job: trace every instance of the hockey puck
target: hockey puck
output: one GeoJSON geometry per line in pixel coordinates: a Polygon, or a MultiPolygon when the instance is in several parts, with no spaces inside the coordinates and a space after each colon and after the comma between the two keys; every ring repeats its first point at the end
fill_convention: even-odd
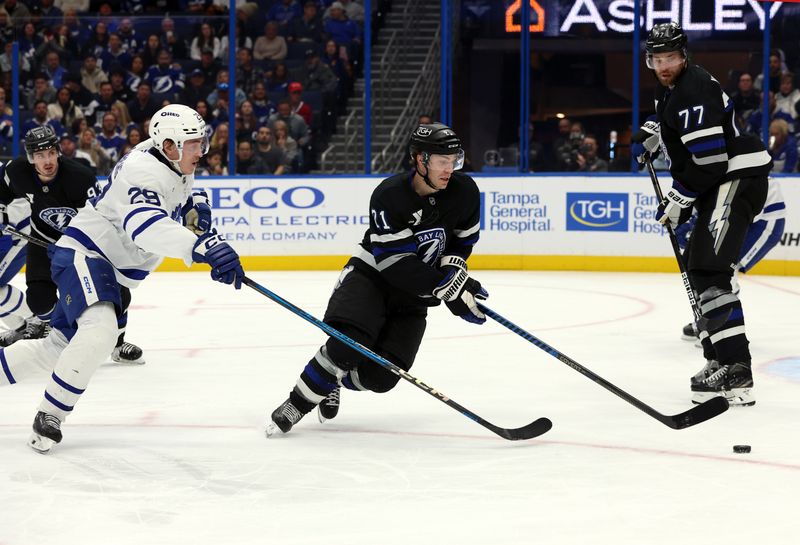
{"type": "Polygon", "coordinates": [[[733,452],[736,453],[750,453],[751,451],[751,446],[749,445],[734,445],[733,448],[733,452]]]}

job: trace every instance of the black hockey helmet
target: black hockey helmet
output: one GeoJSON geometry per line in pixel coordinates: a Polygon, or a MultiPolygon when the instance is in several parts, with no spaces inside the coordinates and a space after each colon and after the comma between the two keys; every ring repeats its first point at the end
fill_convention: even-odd
{"type": "Polygon", "coordinates": [[[650,32],[646,41],[645,48],[648,58],[656,53],[679,51],[686,57],[687,37],[685,33],[679,24],[675,22],[656,24],[650,32]]]}
{"type": "Polygon", "coordinates": [[[463,167],[464,153],[461,141],[451,128],[441,123],[419,124],[412,132],[409,143],[409,148],[413,160],[417,153],[427,154],[423,158],[426,163],[430,155],[436,154],[443,155],[457,155],[455,169],[463,167]]]}
{"type": "Polygon", "coordinates": [[[24,145],[29,163],[33,163],[33,156],[35,152],[55,148],[60,156],[60,149],[59,140],[53,129],[48,123],[47,124],[31,129],[25,134],[24,145]]]}

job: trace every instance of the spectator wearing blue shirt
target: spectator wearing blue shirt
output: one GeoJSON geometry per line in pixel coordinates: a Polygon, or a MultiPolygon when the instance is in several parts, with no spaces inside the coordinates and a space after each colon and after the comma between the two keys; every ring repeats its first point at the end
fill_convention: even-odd
{"type": "MultiPolygon", "coordinates": [[[[768,99],[769,109],[769,121],[771,122],[777,119],[781,119],[787,122],[789,128],[789,132],[793,134],[796,131],[794,118],[782,111],[776,111],[776,105],[777,105],[774,93],[770,90],[768,99]]],[[[762,124],[762,111],[759,107],[759,109],[750,114],[745,131],[749,133],[760,135],[762,124]]]]}
{"type": "Polygon", "coordinates": [[[299,3],[294,0],[279,0],[278,2],[274,3],[267,13],[267,20],[278,23],[281,33],[284,34],[291,20],[302,16],[302,9],[299,3]]]}
{"type": "Polygon", "coordinates": [[[332,3],[329,9],[330,17],[324,22],[324,29],[328,39],[331,39],[345,48],[347,58],[356,62],[360,53],[361,37],[361,30],[358,24],[347,17],[344,7],[340,2],[337,1],[332,3]]]}
{"type": "Polygon", "coordinates": [[[108,71],[113,67],[117,65],[121,66],[127,70],[131,68],[132,55],[125,50],[122,40],[118,34],[113,33],[109,35],[108,46],[99,56],[100,66],[104,71],[108,71]]]}
{"type": "Polygon", "coordinates": [[[119,160],[121,151],[126,142],[126,138],[123,137],[118,126],[118,122],[115,115],[111,112],[107,112],[102,115],[101,127],[96,137],[97,141],[111,159],[114,164],[119,160]]]}
{"type": "Polygon", "coordinates": [[[785,173],[792,173],[797,170],[798,158],[798,147],[796,138],[790,133],[788,123],[783,119],[775,119],[770,123],[769,132],[769,152],[773,159],[774,164],[772,172],[785,173]]]}
{"type": "Polygon", "coordinates": [[[47,110],[48,104],[41,99],[34,104],[33,112],[34,114],[33,118],[24,123],[21,129],[21,134],[24,135],[28,133],[31,129],[42,126],[46,124],[50,125],[53,129],[56,135],[60,136],[68,133],[67,132],[58,120],[47,120],[47,110]]]}
{"type": "Polygon", "coordinates": [[[54,50],[47,53],[45,60],[45,64],[42,71],[47,77],[51,86],[57,89],[62,87],[64,82],[63,79],[66,73],[66,69],[61,66],[61,61],[59,55],[54,50]]]}
{"type": "Polygon", "coordinates": [[[145,80],[150,83],[153,94],[159,95],[174,101],[185,87],[185,77],[180,68],[172,65],[172,55],[166,50],[162,50],[158,56],[158,64],[149,68],[146,73],[145,80]]]}

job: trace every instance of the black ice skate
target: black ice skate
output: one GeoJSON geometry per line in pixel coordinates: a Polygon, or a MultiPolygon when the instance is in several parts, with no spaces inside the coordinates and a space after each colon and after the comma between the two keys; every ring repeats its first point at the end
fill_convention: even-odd
{"type": "Polygon", "coordinates": [[[39,411],[36,416],[33,423],[33,432],[28,441],[28,445],[37,452],[44,454],[48,453],[54,444],[62,442],[62,434],[60,428],[61,421],[55,416],[39,411]]]}
{"type": "Polygon", "coordinates": [[[266,437],[268,438],[275,434],[278,430],[285,434],[289,432],[295,424],[301,420],[307,413],[302,411],[293,405],[290,399],[288,399],[275,409],[271,415],[271,420],[265,431],[266,437]]]}
{"type": "Polygon", "coordinates": [[[695,341],[699,336],[699,332],[695,323],[694,322],[690,322],[683,327],[682,332],[681,339],[688,341],[695,341]]]}
{"type": "Polygon", "coordinates": [[[338,414],[340,403],[340,387],[336,387],[332,392],[328,394],[318,406],[318,417],[320,422],[323,423],[327,420],[335,418],[338,414]]]}
{"type": "Polygon", "coordinates": [[[26,329],[26,325],[24,322],[19,328],[6,331],[0,334],[0,347],[6,347],[10,346],[19,340],[23,338],[26,329]]]}
{"type": "Polygon", "coordinates": [[[751,406],[755,404],[755,399],[752,393],[753,381],[751,368],[749,364],[741,363],[735,363],[722,366],[696,385],[692,385],[691,389],[693,393],[692,401],[697,404],[701,403],[715,396],[724,396],[731,406],[751,406]]]}
{"type": "Polygon", "coordinates": [[[50,322],[44,322],[38,318],[35,317],[28,320],[23,335],[22,339],[26,340],[41,339],[47,337],[51,330],[50,322]]]}
{"type": "Polygon", "coordinates": [[[705,366],[697,373],[691,377],[690,382],[692,388],[702,383],[718,370],[720,366],[718,361],[714,360],[707,360],[705,366]]]}
{"type": "Polygon", "coordinates": [[[122,364],[139,365],[144,364],[145,362],[142,349],[136,345],[128,342],[124,342],[113,349],[111,357],[112,361],[122,364]]]}

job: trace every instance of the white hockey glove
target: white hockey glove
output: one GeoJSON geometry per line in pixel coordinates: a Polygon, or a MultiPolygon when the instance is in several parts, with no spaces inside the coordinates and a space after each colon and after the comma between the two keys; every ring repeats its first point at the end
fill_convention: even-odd
{"type": "Polygon", "coordinates": [[[660,124],[654,120],[648,120],[642,125],[640,129],[633,134],[631,138],[631,153],[636,159],[639,165],[644,165],[648,156],[651,160],[657,156],[660,149],[660,124]]]}
{"type": "Polygon", "coordinates": [[[679,225],[685,222],[691,217],[692,211],[692,206],[697,198],[698,194],[689,190],[683,186],[677,181],[673,181],[672,187],[667,193],[659,205],[656,214],[656,220],[665,225],[670,224],[674,230],[679,225]]]}
{"type": "Polygon", "coordinates": [[[477,300],[484,300],[488,297],[488,293],[479,282],[469,277],[466,271],[466,262],[458,256],[444,256],[453,262],[444,263],[442,257],[442,271],[447,275],[432,292],[434,296],[442,300],[453,314],[471,323],[482,324],[486,321],[486,316],[478,309],[477,300]]]}
{"type": "Polygon", "coordinates": [[[185,227],[197,235],[201,235],[208,231],[211,227],[211,209],[208,197],[205,191],[199,191],[191,196],[187,204],[191,206],[186,213],[184,219],[185,227]]]}

